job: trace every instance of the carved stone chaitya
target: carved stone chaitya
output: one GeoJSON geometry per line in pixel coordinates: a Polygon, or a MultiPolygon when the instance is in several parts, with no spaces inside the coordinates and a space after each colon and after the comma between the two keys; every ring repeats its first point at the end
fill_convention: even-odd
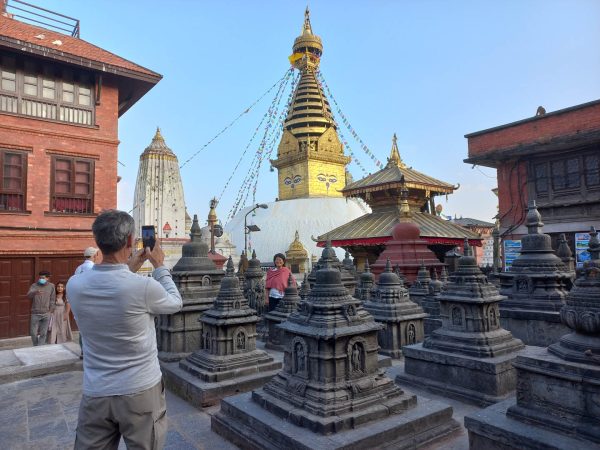
{"type": "Polygon", "coordinates": [[[405,359],[405,373],[398,376],[397,380],[409,382],[446,395],[458,397],[479,404],[489,404],[504,399],[515,389],[516,375],[512,365],[518,351],[524,348],[523,342],[513,337],[511,333],[500,326],[498,304],[506,298],[500,295],[496,287],[487,280],[477,265],[469,247],[465,242],[465,256],[460,258],[458,269],[450,276],[450,280],[445,289],[438,298],[440,303],[442,323],[442,327],[437,329],[421,344],[405,347],[403,351],[405,359]]]}
{"type": "Polygon", "coordinates": [[[299,291],[299,295],[301,300],[304,301],[308,295],[310,291],[310,286],[308,280],[308,274],[306,273],[305,272],[303,281],[301,287],[299,291]]]}
{"type": "Polygon", "coordinates": [[[589,252],[592,259],[584,264],[583,276],[577,279],[560,312],[564,324],[572,331],[547,348],[536,348],[534,353],[517,357],[515,364],[518,379],[516,401],[511,399],[473,415],[465,417],[465,426],[469,429],[471,449],[537,449],[548,448],[569,450],[574,449],[600,449],[600,243],[593,228],[590,233],[589,252]]]}
{"type": "Polygon", "coordinates": [[[373,287],[374,283],[374,275],[370,271],[368,260],[366,260],[365,263],[364,272],[360,274],[359,280],[359,284],[355,292],[355,297],[359,299],[364,302],[369,300],[371,295],[371,291],[373,287]]]}
{"type": "Polygon", "coordinates": [[[275,362],[269,354],[256,348],[256,326],[258,319],[255,310],[249,307],[247,299],[243,296],[231,257],[228,261],[226,274],[221,283],[220,289],[212,307],[201,316],[203,326],[202,347],[180,362],[178,366],[168,365],[162,366],[168,386],[176,393],[192,403],[203,406],[213,404],[223,396],[252,389],[263,384],[281,367],[281,362],[275,362]]]}
{"type": "Polygon", "coordinates": [[[422,262],[418,271],[417,276],[412,286],[408,289],[411,300],[420,306],[423,300],[423,299],[429,295],[429,285],[431,282],[431,278],[429,270],[425,266],[422,262]]]}
{"type": "Polygon", "coordinates": [[[501,285],[500,293],[508,297],[500,306],[501,322],[503,327],[507,328],[527,345],[546,346],[558,341],[560,337],[570,330],[560,322],[560,310],[568,293],[567,286],[571,281],[572,275],[551,247],[551,237],[541,232],[543,224],[534,200],[530,201],[526,221],[529,233],[522,238],[522,248],[520,256],[513,261],[510,271],[500,274],[501,285]]]}
{"type": "Polygon", "coordinates": [[[263,316],[265,309],[265,288],[264,273],[260,267],[261,262],[257,259],[255,250],[254,252],[253,250],[252,257],[248,262],[248,266],[244,273],[243,295],[248,301],[250,308],[254,309],[259,317],[263,316]]]}
{"type": "Polygon", "coordinates": [[[565,233],[560,233],[558,241],[558,246],[556,252],[556,256],[559,257],[564,264],[571,277],[566,284],[566,288],[570,291],[573,285],[573,281],[575,280],[575,259],[566,239],[565,233]]]}
{"type": "Polygon", "coordinates": [[[388,258],[385,271],[380,275],[377,285],[373,290],[369,300],[363,303],[364,308],[373,316],[376,321],[386,326],[378,332],[378,341],[381,348],[379,352],[394,358],[399,358],[402,354],[402,347],[422,342],[424,337],[423,320],[427,315],[422,308],[410,300],[408,292],[392,269],[388,258]]]}
{"type": "Polygon", "coordinates": [[[425,336],[429,336],[435,330],[442,326],[442,321],[440,313],[440,305],[439,298],[445,285],[445,283],[438,279],[437,273],[434,268],[433,272],[433,276],[429,284],[429,291],[427,295],[421,299],[421,307],[428,316],[424,318],[424,332],[425,336]]]}
{"type": "Polygon", "coordinates": [[[392,448],[415,445],[455,429],[456,424],[451,418],[451,408],[425,399],[416,400],[416,396],[399,388],[377,366],[377,332],[381,327],[361,305],[361,301],[350,296],[341,283],[341,271],[334,267],[335,252],[327,245],[321,259],[321,268],[317,271],[315,284],[305,302],[280,327],[292,337],[285,348],[284,369],[261,389],[252,393],[226,398],[221,403],[221,411],[211,418],[213,430],[245,448],[278,449],[283,448],[326,449],[355,448],[374,448],[385,445],[392,448]]]}
{"type": "Polygon", "coordinates": [[[296,311],[301,299],[291,273],[288,281],[288,287],[285,289],[284,296],[277,306],[275,310],[269,312],[264,315],[264,319],[268,332],[265,345],[268,348],[282,351],[287,342],[288,338],[286,334],[278,325],[282,323],[288,319],[289,315],[296,311]]]}
{"type": "MultiPolygon", "coordinates": [[[[347,270],[337,257],[333,251],[333,259],[329,264],[334,268],[338,269],[341,273],[341,277],[342,283],[347,290],[350,295],[355,295],[356,284],[357,284],[354,272],[347,270]]],[[[312,289],[316,281],[316,275],[319,270],[324,267],[324,261],[322,256],[313,266],[312,270],[308,276],[309,287],[312,289]]],[[[331,246],[331,242],[328,242],[327,246],[331,246]]]]}
{"type": "Polygon", "coordinates": [[[173,361],[181,359],[201,347],[202,330],[201,315],[211,307],[218,292],[220,283],[224,275],[223,270],[218,270],[213,262],[208,257],[208,245],[203,242],[197,216],[195,214],[190,233],[191,241],[182,246],[182,257],[174,266],[172,272],[173,279],[183,297],[183,307],[181,311],[175,314],[159,316],[157,330],[158,357],[162,361],[173,361]]]}

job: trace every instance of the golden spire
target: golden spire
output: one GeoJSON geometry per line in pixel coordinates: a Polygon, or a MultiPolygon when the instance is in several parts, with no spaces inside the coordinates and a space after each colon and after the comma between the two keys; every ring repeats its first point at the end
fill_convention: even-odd
{"type": "Polygon", "coordinates": [[[397,166],[397,167],[402,169],[407,167],[405,163],[401,159],[397,144],[397,137],[395,132],[392,139],[392,147],[390,155],[388,162],[387,167],[397,166]]]}
{"type": "Polygon", "coordinates": [[[302,35],[310,34],[312,35],[313,34],[311,25],[310,20],[310,13],[308,5],[307,6],[305,12],[305,17],[302,31],[302,35]]]}
{"type": "Polygon", "coordinates": [[[216,212],[216,207],[218,203],[217,198],[212,198],[209,205],[210,208],[207,221],[209,225],[209,226],[217,223],[218,221],[217,215],[216,212]]]}

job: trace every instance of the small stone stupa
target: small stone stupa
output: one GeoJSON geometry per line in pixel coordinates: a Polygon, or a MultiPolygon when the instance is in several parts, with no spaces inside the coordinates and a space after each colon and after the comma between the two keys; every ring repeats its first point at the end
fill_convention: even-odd
{"type": "Polygon", "coordinates": [[[563,263],[564,263],[567,270],[571,275],[570,279],[566,285],[567,290],[571,290],[576,275],[575,268],[575,259],[566,239],[565,233],[560,233],[558,240],[558,246],[556,252],[556,256],[560,258],[563,263]]]}
{"type": "Polygon", "coordinates": [[[272,357],[265,352],[256,348],[256,326],[258,319],[255,310],[250,308],[239,286],[239,281],[234,272],[233,262],[230,255],[228,260],[226,274],[222,281],[218,295],[212,307],[204,313],[201,319],[203,326],[203,337],[201,347],[177,365],[163,365],[163,371],[169,388],[187,401],[196,406],[207,406],[215,403],[224,396],[257,388],[271,378],[281,366],[281,362],[275,362],[272,357]]]}
{"type": "Polygon", "coordinates": [[[265,311],[265,288],[264,273],[261,268],[261,262],[257,257],[255,252],[253,249],[252,257],[248,262],[248,266],[244,274],[244,279],[243,292],[244,296],[248,301],[250,308],[254,309],[259,317],[262,317],[265,311]]]}
{"type": "Polygon", "coordinates": [[[485,405],[501,401],[511,394],[516,385],[516,374],[512,364],[518,352],[524,348],[524,344],[500,327],[498,304],[506,298],[500,295],[496,287],[487,280],[477,265],[466,241],[464,255],[460,260],[457,271],[452,274],[444,292],[439,297],[443,327],[436,329],[422,344],[404,347],[405,373],[398,375],[397,381],[410,383],[446,395],[485,405]]]}
{"type": "Polygon", "coordinates": [[[452,408],[431,400],[421,399],[395,385],[377,365],[377,332],[381,327],[361,305],[361,301],[350,296],[342,284],[340,270],[334,267],[335,251],[328,245],[323,251],[320,268],[316,275],[316,282],[302,307],[279,326],[291,335],[291,341],[285,348],[284,369],[264,387],[253,392],[223,399],[220,412],[212,417],[212,430],[244,448],[276,449],[283,448],[323,449],[364,448],[415,446],[456,429],[457,423],[451,419],[452,408]]]}
{"type": "MultiPolygon", "coordinates": [[[[440,306],[439,297],[442,293],[445,283],[438,279],[437,273],[434,269],[432,279],[429,283],[429,291],[427,295],[421,299],[421,306],[428,315],[424,320],[424,332],[425,336],[431,335],[433,331],[441,327],[442,325],[441,311],[440,306]]],[[[445,265],[442,270],[442,272],[445,268],[445,265]]]]}
{"type": "Polygon", "coordinates": [[[431,282],[431,278],[429,270],[425,266],[424,262],[422,261],[418,271],[417,276],[412,285],[409,289],[409,294],[412,301],[421,306],[422,300],[429,295],[429,286],[431,282]]]}
{"type": "Polygon", "coordinates": [[[385,271],[380,275],[377,285],[373,290],[369,300],[363,303],[364,308],[373,316],[376,321],[386,326],[378,332],[378,341],[381,348],[379,353],[398,359],[402,354],[402,347],[422,342],[424,337],[423,320],[427,315],[422,308],[410,300],[408,292],[392,269],[390,261],[388,258],[385,271]]]}
{"type": "Polygon", "coordinates": [[[183,307],[180,312],[168,315],[159,315],[157,330],[158,356],[161,361],[173,361],[181,359],[199,348],[201,344],[202,328],[201,315],[211,307],[218,292],[220,283],[225,274],[222,270],[218,270],[213,262],[208,258],[208,246],[203,242],[197,216],[195,214],[190,231],[191,240],[183,245],[181,258],[174,266],[172,272],[173,279],[183,297],[183,307]]]}
{"type": "Polygon", "coordinates": [[[264,320],[268,329],[267,338],[265,344],[266,348],[282,351],[288,340],[286,334],[278,325],[287,320],[290,314],[296,311],[297,307],[301,300],[295,283],[293,279],[293,275],[290,273],[288,283],[288,287],[285,289],[284,296],[277,306],[275,310],[269,312],[264,315],[264,320]]]}
{"type": "MultiPolygon", "coordinates": [[[[337,257],[333,251],[332,261],[329,264],[334,268],[338,269],[341,273],[341,277],[342,283],[350,295],[355,295],[355,291],[357,282],[353,272],[347,270],[337,257]]],[[[315,265],[314,263],[313,268],[308,277],[309,286],[312,290],[316,282],[316,275],[319,270],[324,267],[325,263],[322,256],[315,265]]],[[[331,242],[329,242],[325,245],[331,247],[331,242]]]]}
{"type": "Polygon", "coordinates": [[[365,260],[364,272],[360,275],[359,280],[359,284],[355,292],[355,297],[359,299],[364,302],[368,301],[371,296],[371,291],[374,285],[374,276],[371,272],[368,260],[365,260]]]}
{"type": "Polygon", "coordinates": [[[522,238],[521,254],[513,262],[509,271],[500,274],[501,286],[500,293],[509,297],[500,304],[500,315],[502,326],[509,330],[527,345],[546,346],[558,341],[561,336],[569,332],[568,328],[561,323],[560,312],[568,293],[567,286],[571,281],[572,275],[552,248],[550,235],[541,233],[543,224],[534,200],[529,202],[526,222],[529,233],[522,238]]]}
{"type": "Polygon", "coordinates": [[[465,418],[465,426],[469,431],[470,448],[474,450],[503,449],[535,450],[540,449],[584,450],[600,448],[600,244],[596,232],[592,227],[588,250],[592,259],[584,263],[583,276],[577,279],[561,310],[561,318],[571,332],[547,348],[533,347],[531,354],[518,356],[515,365],[517,372],[517,400],[511,399],[488,408],[465,418]]]}

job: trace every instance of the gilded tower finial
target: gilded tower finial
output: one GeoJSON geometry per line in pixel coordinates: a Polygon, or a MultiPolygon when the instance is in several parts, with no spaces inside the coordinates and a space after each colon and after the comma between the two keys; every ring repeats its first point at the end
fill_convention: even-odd
{"type": "Polygon", "coordinates": [[[412,222],[412,216],[409,205],[408,200],[408,196],[409,192],[407,188],[403,187],[400,194],[401,199],[400,210],[400,217],[399,222],[412,222]]]}
{"type": "Polygon", "coordinates": [[[387,166],[389,167],[394,166],[401,168],[407,168],[406,164],[401,159],[397,144],[397,137],[395,132],[392,139],[392,147],[390,155],[387,166]]]}
{"type": "Polygon", "coordinates": [[[302,34],[312,34],[312,29],[310,21],[310,13],[308,5],[307,6],[305,11],[305,15],[303,27],[302,34]]]}

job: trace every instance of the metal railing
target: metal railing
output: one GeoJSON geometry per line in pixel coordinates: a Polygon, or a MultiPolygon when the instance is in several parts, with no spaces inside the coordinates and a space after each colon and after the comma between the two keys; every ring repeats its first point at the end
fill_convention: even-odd
{"type": "Polygon", "coordinates": [[[51,212],[77,214],[93,214],[92,199],[57,196],[53,196],[51,203],[51,212]]]}
{"type": "Polygon", "coordinates": [[[80,37],[80,20],[19,0],[6,0],[6,12],[13,17],[30,24],[43,27],[53,31],[64,33],[77,38],[80,37]]]}

